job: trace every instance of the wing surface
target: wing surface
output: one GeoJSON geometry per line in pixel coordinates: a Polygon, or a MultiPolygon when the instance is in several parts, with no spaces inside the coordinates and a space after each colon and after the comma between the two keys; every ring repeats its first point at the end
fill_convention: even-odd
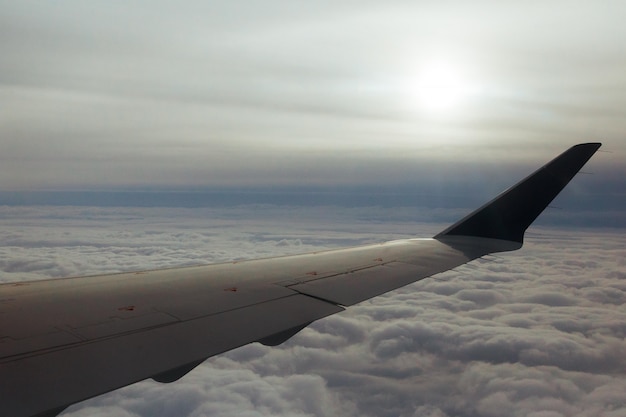
{"type": "Polygon", "coordinates": [[[433,238],[401,240],[366,246],[291,256],[202,266],[85,277],[14,283],[0,285],[0,415],[16,417],[52,417],[74,403],[147,378],[163,382],[174,381],[209,357],[255,341],[270,345],[280,344],[315,320],[340,312],[346,307],[421,279],[453,268],[489,253],[521,248],[523,232],[601,145],[595,142],[575,146],[487,204],[433,238]]]}

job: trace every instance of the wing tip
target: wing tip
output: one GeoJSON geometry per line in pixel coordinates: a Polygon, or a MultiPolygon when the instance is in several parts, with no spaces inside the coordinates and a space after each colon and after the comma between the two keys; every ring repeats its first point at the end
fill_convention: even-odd
{"type": "Polygon", "coordinates": [[[571,180],[602,145],[599,141],[574,145],[570,148],[509,189],[438,234],[433,238],[438,239],[448,236],[467,236],[480,237],[517,242],[522,245],[525,231],[536,218],[571,180]]]}

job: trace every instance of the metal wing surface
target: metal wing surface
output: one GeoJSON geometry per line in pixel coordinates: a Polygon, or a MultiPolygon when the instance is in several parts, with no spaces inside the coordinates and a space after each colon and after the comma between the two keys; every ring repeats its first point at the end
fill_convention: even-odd
{"type": "Polygon", "coordinates": [[[85,277],[14,283],[0,285],[0,415],[13,417],[54,416],[73,403],[149,378],[162,382],[173,382],[209,357],[255,341],[270,345],[280,344],[315,320],[340,312],[346,307],[416,281],[453,268],[490,253],[521,248],[524,231],[599,148],[599,142],[574,146],[516,185],[433,238],[399,240],[380,244],[292,256],[202,266],[85,277]]]}

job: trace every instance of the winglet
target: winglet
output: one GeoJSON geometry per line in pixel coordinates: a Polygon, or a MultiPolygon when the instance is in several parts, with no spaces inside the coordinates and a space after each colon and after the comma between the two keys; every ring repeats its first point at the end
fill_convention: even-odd
{"type": "Polygon", "coordinates": [[[489,202],[438,234],[434,238],[439,239],[449,236],[468,236],[489,238],[523,243],[524,232],[537,217],[568,183],[582,167],[600,147],[602,143],[587,143],[574,146],[563,153],[530,175],[489,202]]]}

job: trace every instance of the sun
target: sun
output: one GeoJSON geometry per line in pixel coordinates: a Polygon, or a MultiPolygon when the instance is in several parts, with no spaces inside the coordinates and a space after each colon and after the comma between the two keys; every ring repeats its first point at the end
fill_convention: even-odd
{"type": "Polygon", "coordinates": [[[457,66],[444,62],[432,62],[423,66],[419,72],[412,87],[412,93],[416,99],[419,106],[426,111],[436,113],[444,113],[452,110],[460,105],[465,99],[468,94],[468,86],[463,77],[462,70],[457,66]]]}

